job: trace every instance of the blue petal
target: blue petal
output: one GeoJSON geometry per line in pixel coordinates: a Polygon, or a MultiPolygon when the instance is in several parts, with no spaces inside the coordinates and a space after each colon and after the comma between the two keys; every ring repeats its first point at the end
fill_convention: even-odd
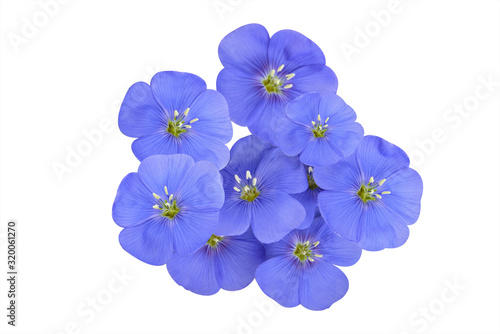
{"type": "Polygon", "coordinates": [[[359,243],[363,249],[371,251],[377,251],[386,248],[395,248],[404,244],[409,236],[409,227],[403,222],[398,220],[386,206],[377,202],[375,202],[368,206],[365,211],[364,222],[362,225],[361,237],[359,243]]]}
{"type": "Polygon", "coordinates": [[[362,251],[359,245],[356,243],[343,238],[334,233],[329,226],[325,222],[322,216],[315,218],[310,228],[305,232],[309,235],[313,236],[311,242],[315,239],[321,243],[314,249],[318,254],[323,255],[321,259],[335,265],[346,266],[350,266],[356,263],[360,258],[362,251]]]}
{"type": "MultiPolygon", "coordinates": [[[[317,117],[320,112],[320,107],[321,95],[317,93],[309,93],[302,95],[288,103],[285,109],[286,116],[295,123],[303,125],[309,128],[313,127],[311,121],[317,121],[317,117]]],[[[327,118],[321,118],[324,120],[327,118]]]]}
{"type": "Polygon", "coordinates": [[[188,290],[201,295],[212,295],[216,293],[220,290],[216,277],[215,252],[212,252],[209,246],[204,245],[197,251],[193,254],[185,256],[174,255],[167,264],[167,268],[169,273],[176,283],[188,290]]]}
{"type": "Polygon", "coordinates": [[[207,161],[200,161],[191,166],[190,170],[184,171],[185,176],[177,196],[178,205],[184,207],[191,209],[220,209],[224,203],[224,189],[223,189],[221,176],[217,168],[211,163],[207,161]]]}
{"type": "Polygon", "coordinates": [[[199,77],[193,74],[173,71],[166,71],[164,72],[160,72],[154,75],[151,82],[151,89],[154,96],[159,103],[168,114],[169,118],[173,118],[174,110],[177,110],[180,114],[186,109],[190,107],[196,98],[207,89],[206,83],[199,77]]]}
{"type": "Polygon", "coordinates": [[[217,78],[217,89],[226,99],[229,109],[229,114],[232,121],[241,126],[246,126],[252,123],[256,119],[260,117],[264,112],[268,98],[266,95],[268,95],[261,82],[261,78],[256,75],[251,75],[234,68],[224,68],[219,74],[217,78]]]}
{"type": "Polygon", "coordinates": [[[132,151],[139,161],[142,161],[148,157],[154,155],[164,155],[175,154],[179,153],[179,148],[180,142],[179,138],[172,136],[165,131],[158,131],[154,133],[140,137],[132,143],[132,151]]]}
{"type": "Polygon", "coordinates": [[[315,215],[315,211],[317,207],[318,200],[317,199],[320,191],[320,187],[315,189],[308,189],[304,192],[297,194],[290,195],[294,198],[300,202],[303,206],[306,212],[306,216],[304,220],[298,228],[299,229],[303,229],[308,228],[311,224],[313,220],[315,215]]]}
{"type": "Polygon", "coordinates": [[[187,255],[195,251],[206,243],[210,238],[218,223],[219,210],[202,210],[187,208],[181,208],[181,211],[175,216],[173,225],[174,235],[174,249],[176,253],[182,256],[187,255]]]}
{"type": "Polygon", "coordinates": [[[214,233],[218,235],[239,235],[245,232],[250,226],[252,214],[252,203],[246,201],[239,198],[239,193],[235,192],[232,188],[226,194],[226,200],[223,206],[220,210],[219,221],[218,225],[214,233]]]}
{"type": "Polygon", "coordinates": [[[285,156],[277,147],[262,153],[260,162],[257,168],[253,174],[257,180],[259,187],[263,189],[277,189],[289,194],[304,192],[308,187],[306,171],[297,157],[291,157],[285,156]]]}
{"type": "Polygon", "coordinates": [[[188,115],[185,119],[193,128],[189,132],[197,133],[201,133],[209,137],[213,137],[224,143],[230,142],[233,133],[227,103],[223,96],[219,92],[212,90],[207,90],[197,97],[191,106],[188,115]],[[199,119],[193,123],[190,123],[193,119],[199,119]]]}
{"type": "Polygon", "coordinates": [[[228,163],[230,156],[229,149],[223,142],[216,138],[211,137],[204,134],[199,133],[185,136],[179,146],[179,153],[183,153],[192,156],[197,161],[206,160],[216,165],[218,169],[224,168],[228,163]]]}
{"type": "Polygon", "coordinates": [[[349,122],[336,125],[332,124],[333,126],[329,127],[324,136],[328,138],[330,145],[334,148],[340,153],[342,157],[347,157],[354,153],[364,134],[364,130],[362,126],[358,123],[354,122],[349,122]]]}
{"type": "Polygon", "coordinates": [[[112,213],[114,221],[120,226],[125,227],[129,227],[137,225],[156,215],[159,212],[151,207],[157,203],[151,193],[144,184],[137,173],[129,173],[122,181],[118,189],[116,197],[113,206],[112,213]]]}
{"type": "Polygon", "coordinates": [[[184,173],[195,164],[192,158],[186,155],[180,154],[176,154],[174,155],[157,155],[146,158],[139,166],[138,173],[144,183],[150,191],[155,193],[165,199],[164,187],[166,186],[170,194],[174,194],[174,197],[176,197],[183,179],[190,176],[184,173]]]}
{"type": "Polygon", "coordinates": [[[152,265],[164,265],[170,258],[173,252],[173,247],[172,226],[166,217],[155,217],[139,225],[132,227],[128,227],[122,230],[119,236],[120,243],[124,250],[140,260],[152,265]]]}
{"type": "Polygon", "coordinates": [[[349,106],[345,102],[342,98],[335,94],[326,94],[321,97],[320,106],[321,116],[322,120],[326,120],[326,117],[330,117],[329,118],[328,124],[333,125],[341,125],[339,124],[354,122],[356,119],[356,114],[354,110],[349,106]]]}
{"type": "Polygon", "coordinates": [[[309,142],[313,140],[313,136],[312,132],[310,128],[303,125],[297,124],[287,118],[278,119],[277,124],[277,131],[276,135],[279,146],[283,153],[289,156],[295,156],[299,155],[309,142]]]}
{"type": "Polygon", "coordinates": [[[166,115],[152,94],[150,86],[143,82],[138,82],[130,87],[121,106],[119,114],[118,122],[121,132],[130,137],[140,137],[157,131],[167,123],[166,115]]]}
{"type": "MultiPolygon", "coordinates": [[[[230,153],[230,160],[227,166],[223,171],[224,179],[235,183],[234,176],[236,174],[243,178],[247,170],[251,172],[253,176],[261,160],[261,158],[264,153],[273,148],[270,144],[261,140],[255,136],[251,135],[240,139],[232,146],[230,153]],[[228,177],[226,178],[224,173],[227,173],[228,177]]],[[[236,186],[236,182],[235,184],[229,188],[236,186]]]]}
{"type": "Polygon", "coordinates": [[[259,266],[256,271],[255,277],[258,284],[264,293],[284,307],[294,307],[299,305],[299,290],[300,272],[295,260],[291,257],[282,255],[282,256],[273,257],[259,266]]]}
{"type": "Polygon", "coordinates": [[[329,137],[322,137],[320,138],[313,138],[303,150],[300,155],[300,161],[304,164],[312,166],[325,166],[334,164],[343,158],[342,152],[332,143],[329,137]]]}
{"type": "Polygon", "coordinates": [[[398,219],[408,225],[413,224],[418,219],[420,212],[420,205],[423,189],[422,179],[416,171],[410,168],[409,168],[398,171],[394,174],[377,190],[381,192],[386,191],[390,191],[390,195],[383,195],[382,203],[386,205],[398,219]]]}
{"type": "Polygon", "coordinates": [[[311,40],[298,32],[291,30],[281,30],[274,34],[271,39],[269,45],[269,61],[276,70],[280,65],[284,64],[283,73],[291,73],[301,66],[316,64],[325,64],[325,58],[323,53],[319,47],[311,40]]]}
{"type": "Polygon", "coordinates": [[[362,174],[357,164],[355,156],[353,155],[343,159],[337,163],[329,166],[319,166],[314,169],[314,179],[318,186],[326,190],[332,190],[351,193],[356,193],[363,182],[362,174]]]}
{"type": "Polygon", "coordinates": [[[356,198],[357,195],[343,192],[331,191],[322,191],[318,196],[318,203],[322,216],[332,229],[335,232],[342,237],[356,242],[360,240],[362,226],[363,202],[356,198]]]}
{"type": "Polygon", "coordinates": [[[365,184],[371,176],[377,181],[387,178],[399,170],[409,167],[409,158],[403,150],[396,146],[379,137],[373,136],[365,136],[361,141],[356,151],[356,154],[359,166],[363,173],[365,184]]]}
{"type": "Polygon", "coordinates": [[[347,293],[349,285],[348,279],[342,271],[334,266],[322,260],[316,260],[315,262],[307,264],[307,268],[303,272],[300,284],[299,294],[300,304],[306,308],[312,310],[323,310],[328,308],[334,303],[342,298],[347,293]]]}
{"type": "Polygon", "coordinates": [[[259,111],[255,111],[255,117],[252,122],[248,125],[249,131],[263,140],[271,143],[275,146],[278,146],[277,135],[277,121],[285,116],[285,108],[288,98],[284,96],[276,96],[276,94],[270,95],[266,93],[269,96],[265,96],[261,103],[259,111]]]}
{"type": "Polygon", "coordinates": [[[268,189],[262,192],[252,203],[252,220],[251,224],[254,234],[258,240],[264,243],[270,243],[278,241],[291,231],[299,226],[303,221],[306,215],[304,207],[295,199],[281,191],[268,189]]]}
{"type": "Polygon", "coordinates": [[[216,261],[217,271],[216,277],[221,288],[226,290],[233,291],[242,289],[251,283],[255,276],[255,271],[260,264],[265,261],[265,252],[264,248],[255,238],[250,230],[243,235],[234,237],[226,237],[218,244],[216,261]]]}
{"type": "Polygon", "coordinates": [[[337,93],[338,81],[336,75],[329,67],[322,65],[312,65],[299,68],[293,72],[297,74],[288,82],[294,86],[286,91],[289,99],[294,99],[306,93],[315,92],[324,95],[322,94],[337,93]]]}
{"type": "Polygon", "coordinates": [[[246,72],[253,73],[265,70],[267,66],[267,59],[269,39],[269,35],[267,31],[262,25],[256,24],[248,24],[237,29],[225,36],[221,42],[218,49],[219,57],[224,67],[234,67],[246,72]]]}

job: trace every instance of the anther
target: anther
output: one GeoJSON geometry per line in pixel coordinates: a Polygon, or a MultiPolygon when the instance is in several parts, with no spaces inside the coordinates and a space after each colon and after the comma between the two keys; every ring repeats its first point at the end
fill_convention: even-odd
{"type": "Polygon", "coordinates": [[[392,193],[389,191],[383,191],[382,193],[383,195],[390,194],[392,193]]]}
{"type": "Polygon", "coordinates": [[[284,66],[284,64],[282,64],[282,65],[278,67],[277,71],[280,72],[283,70],[284,66]]]}
{"type": "Polygon", "coordinates": [[[255,178],[253,178],[252,183],[252,184],[255,188],[257,181],[257,179],[255,178]]]}
{"type": "Polygon", "coordinates": [[[251,173],[249,173],[251,172],[247,170],[246,173],[246,179],[251,179],[252,177],[251,173]]]}
{"type": "Polygon", "coordinates": [[[191,124],[199,120],[200,119],[196,118],[192,120],[189,122],[191,124]]]}
{"type": "Polygon", "coordinates": [[[382,179],[379,183],[379,186],[382,186],[386,181],[386,179],[382,179]]]}
{"type": "Polygon", "coordinates": [[[185,118],[188,114],[190,110],[190,108],[187,108],[184,112],[184,113],[185,118]]]}
{"type": "Polygon", "coordinates": [[[178,117],[179,115],[178,111],[176,110],[174,110],[174,117],[178,117]]]}
{"type": "Polygon", "coordinates": [[[164,190],[166,195],[168,196],[168,191],[167,186],[164,186],[164,190]]]}
{"type": "Polygon", "coordinates": [[[242,190],[236,187],[233,187],[234,190],[238,192],[239,192],[241,191],[242,190]]]}
{"type": "Polygon", "coordinates": [[[294,86],[292,84],[288,84],[286,85],[282,88],[287,89],[292,88],[294,86]]]}
{"type": "Polygon", "coordinates": [[[237,175],[234,175],[235,179],[239,185],[240,181],[241,183],[241,178],[236,174],[237,175]]]}
{"type": "Polygon", "coordinates": [[[155,199],[159,200],[161,197],[154,193],[153,192],[153,197],[154,195],[155,199]]]}

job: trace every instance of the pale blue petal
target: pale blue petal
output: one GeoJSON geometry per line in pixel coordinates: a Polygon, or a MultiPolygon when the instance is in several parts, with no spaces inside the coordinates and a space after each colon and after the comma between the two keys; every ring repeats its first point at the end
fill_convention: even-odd
{"type": "Polygon", "coordinates": [[[174,219],[173,229],[174,231],[174,249],[176,253],[182,256],[190,254],[205,244],[210,238],[218,223],[219,210],[202,210],[185,208],[187,209],[179,208],[181,209],[174,219]]]}

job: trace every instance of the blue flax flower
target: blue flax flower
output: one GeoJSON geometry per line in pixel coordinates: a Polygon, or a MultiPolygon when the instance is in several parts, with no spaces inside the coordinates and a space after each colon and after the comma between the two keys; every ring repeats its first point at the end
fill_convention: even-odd
{"type": "Polygon", "coordinates": [[[346,294],[349,285],[348,280],[344,273],[334,265],[347,266],[355,264],[361,256],[361,249],[357,244],[339,237],[326,225],[321,217],[316,217],[309,229],[299,230],[294,230],[280,241],[266,246],[267,255],[269,259],[258,267],[256,273],[256,280],[264,293],[285,307],[294,307],[300,304],[310,310],[322,310],[328,308],[346,294]]]}
{"type": "Polygon", "coordinates": [[[217,88],[225,97],[228,103],[231,120],[240,125],[249,127],[251,132],[263,139],[277,145],[276,136],[276,121],[283,116],[286,104],[295,98],[307,92],[330,93],[336,93],[338,84],[336,76],[332,70],[325,65],[325,57],[320,48],[312,41],[298,32],[290,30],[281,30],[270,38],[268,32],[261,24],[250,24],[241,27],[230,33],[222,40],[219,46],[219,57],[224,67],[217,79],[217,88]]]}
{"type": "Polygon", "coordinates": [[[280,150],[254,136],[248,136],[235,143],[231,150],[231,158],[225,169],[221,171],[224,180],[225,202],[220,212],[220,223],[215,233],[221,235],[238,235],[243,233],[251,226],[254,234],[258,240],[264,243],[275,242],[300,225],[304,219],[306,214],[303,205],[289,195],[304,192],[308,186],[306,174],[304,169],[298,158],[286,157],[280,150]]]}
{"type": "Polygon", "coordinates": [[[158,73],[151,79],[151,86],[143,82],[139,82],[130,87],[122,104],[119,115],[119,128],[127,136],[137,138],[132,145],[132,151],[140,161],[151,155],[184,153],[191,156],[196,161],[206,160],[212,162],[221,170],[226,164],[229,158],[229,151],[225,144],[232,139],[232,127],[228,111],[227,103],[221,94],[213,90],[208,90],[205,82],[198,76],[188,73],[168,71],[158,73]]]}
{"type": "Polygon", "coordinates": [[[138,259],[152,265],[164,265],[175,252],[181,255],[192,253],[207,242],[218,223],[219,210],[224,201],[224,194],[221,177],[217,168],[212,163],[205,161],[195,163],[191,157],[183,154],[174,155],[157,155],[146,158],[140,165],[137,173],[131,173],[126,176],[119,186],[112,210],[114,220],[119,226],[124,227],[119,236],[120,243],[125,250],[138,259]]]}
{"type": "Polygon", "coordinates": [[[413,224],[418,218],[420,211],[420,204],[423,188],[422,180],[417,172],[409,167],[409,158],[403,150],[379,137],[371,136],[366,136],[362,140],[355,153],[334,165],[323,167],[316,167],[315,172],[315,179],[317,184],[324,189],[319,195],[318,201],[321,214],[334,231],[345,238],[358,242],[363,249],[373,251],[398,247],[405,243],[409,235],[409,229],[407,225],[413,224]]]}
{"type": "Polygon", "coordinates": [[[292,194],[291,196],[298,200],[303,206],[306,212],[305,218],[301,225],[296,228],[303,229],[308,228],[311,224],[316,215],[316,211],[318,210],[318,195],[322,190],[316,183],[313,177],[313,172],[314,168],[311,166],[303,166],[306,168],[308,184],[308,188],[304,192],[297,194],[292,194]]]}
{"type": "Polygon", "coordinates": [[[255,270],[265,259],[265,252],[264,248],[255,238],[250,230],[239,236],[222,236],[212,235],[208,241],[198,250],[192,254],[185,256],[174,255],[167,265],[167,268],[174,281],[186,289],[198,294],[205,295],[213,295],[221,289],[233,291],[242,289],[251,283],[255,276],[255,270]]]}
{"type": "Polygon", "coordinates": [[[286,116],[279,120],[277,124],[277,135],[279,146],[286,155],[293,156],[300,155],[300,160],[305,164],[313,166],[323,166],[333,164],[342,158],[352,154],[361,140],[364,132],[362,126],[356,122],[356,113],[336,94],[321,95],[317,93],[308,93],[290,102],[286,107],[285,112],[286,116]]]}

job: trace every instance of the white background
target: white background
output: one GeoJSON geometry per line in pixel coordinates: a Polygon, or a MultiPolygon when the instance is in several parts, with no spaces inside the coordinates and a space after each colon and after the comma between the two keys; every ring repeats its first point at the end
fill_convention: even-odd
{"type": "MultiPolygon", "coordinates": [[[[499,333],[499,326],[499,112],[500,6],[498,1],[403,1],[385,26],[376,23],[373,14],[391,8],[388,1],[258,1],[252,0],[188,1],[66,1],[46,23],[39,1],[0,1],[0,210],[1,234],[0,333],[401,333],[499,333]],[[373,253],[364,252],[357,265],[344,269],[350,280],[350,289],[346,296],[327,311],[313,312],[300,307],[286,310],[265,296],[254,281],[248,288],[237,292],[222,291],[212,297],[197,296],[175,284],[164,267],[147,266],[122,250],[118,242],[119,227],[111,219],[111,208],[119,182],[128,173],[137,170],[138,164],[130,149],[131,139],[121,134],[117,127],[117,108],[129,86],[162,70],[188,71],[203,77],[212,89],[221,66],[217,52],[218,43],[229,32],[252,21],[264,24],[271,34],[286,28],[298,30],[319,44],[339,79],[339,93],[356,111],[366,133],[381,136],[407,150],[424,183],[421,217],[411,229],[410,240],[401,248],[373,253]],[[19,272],[18,327],[6,326],[6,222],[14,217],[19,223],[19,272]],[[55,163],[66,164],[67,153],[86,143],[85,133],[99,128],[102,122],[113,124],[85,157],[59,178],[53,168],[55,163]],[[10,39],[22,36],[24,25],[35,20],[40,27],[15,48],[10,39]],[[130,278],[124,283],[114,280],[115,273],[125,271],[130,278]],[[355,40],[363,29],[371,29],[368,41],[355,40]],[[348,44],[358,49],[350,58],[341,49],[348,44]],[[488,91],[481,78],[489,78],[498,83],[488,91]],[[455,106],[472,110],[463,116],[449,109],[455,106]],[[88,303],[96,297],[99,311],[92,311],[88,303]]],[[[248,133],[246,129],[236,127],[233,142],[248,133]]]]}

